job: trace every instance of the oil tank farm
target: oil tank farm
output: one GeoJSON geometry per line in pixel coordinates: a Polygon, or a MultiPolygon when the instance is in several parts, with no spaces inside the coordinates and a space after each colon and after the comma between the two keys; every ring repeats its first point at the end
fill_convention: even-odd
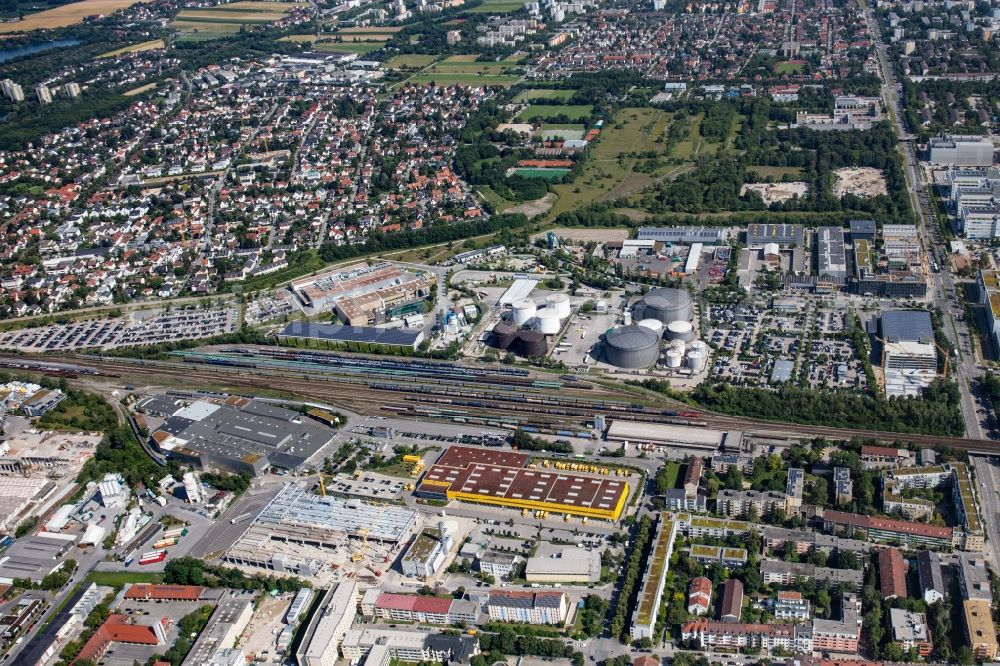
{"type": "Polygon", "coordinates": [[[643,319],[636,324],[641,327],[647,328],[656,333],[658,337],[661,337],[663,333],[664,327],[663,323],[656,319],[643,319]]]}
{"type": "Polygon", "coordinates": [[[532,300],[528,299],[521,299],[512,303],[513,317],[514,323],[518,326],[528,325],[535,316],[537,309],[536,303],[532,300]]]}
{"type": "Polygon", "coordinates": [[[649,292],[636,307],[635,319],[656,319],[665,324],[675,321],[690,321],[692,314],[692,303],[691,298],[687,291],[681,289],[661,288],[649,292]]]}
{"type": "Polygon", "coordinates": [[[540,331],[527,329],[519,331],[516,340],[515,351],[522,356],[527,357],[536,357],[545,356],[548,350],[544,334],[540,331]]]}
{"type": "Polygon", "coordinates": [[[609,364],[622,368],[647,368],[657,361],[659,354],[659,336],[648,328],[636,325],[630,325],[613,329],[605,335],[605,358],[609,364]]]}
{"type": "Polygon", "coordinates": [[[554,293],[547,296],[545,300],[546,309],[553,309],[558,315],[559,319],[565,319],[570,316],[571,310],[569,295],[562,293],[554,293]]]}
{"type": "Polygon", "coordinates": [[[495,347],[501,350],[507,350],[513,345],[517,337],[518,327],[512,321],[506,320],[501,320],[495,324],[492,330],[491,344],[495,347]]]}
{"type": "Polygon", "coordinates": [[[537,311],[533,324],[534,329],[545,335],[554,335],[558,333],[561,326],[560,321],[560,317],[556,308],[552,307],[546,307],[537,311]]]}
{"type": "Polygon", "coordinates": [[[689,342],[693,340],[695,336],[693,325],[689,321],[681,320],[676,320],[668,323],[666,327],[668,340],[679,340],[685,342],[689,342]]]}

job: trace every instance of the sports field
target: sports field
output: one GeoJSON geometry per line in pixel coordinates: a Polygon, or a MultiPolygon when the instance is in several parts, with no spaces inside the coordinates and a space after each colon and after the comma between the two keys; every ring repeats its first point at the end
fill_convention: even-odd
{"type": "Polygon", "coordinates": [[[590,105],[530,105],[515,116],[516,121],[525,121],[538,118],[545,120],[563,115],[572,120],[580,120],[589,117],[593,112],[593,107],[590,105]]]}
{"type": "Polygon", "coordinates": [[[535,89],[520,91],[514,99],[515,103],[526,103],[536,99],[553,99],[568,100],[575,94],[575,90],[536,89],[535,89]]]}
{"type": "Polygon", "coordinates": [[[108,58],[130,53],[135,53],[164,48],[165,45],[162,39],[158,39],[140,43],[124,47],[98,55],[97,58],[108,58]]]}
{"type": "Polygon", "coordinates": [[[506,86],[512,85],[521,79],[520,74],[515,73],[511,63],[489,61],[481,62],[476,60],[478,55],[472,54],[451,56],[426,66],[406,81],[410,83],[425,84],[433,82],[440,85],[458,85],[485,86],[489,85],[506,86]]]}
{"type": "Polygon", "coordinates": [[[107,15],[145,0],[82,0],[48,10],[27,15],[23,20],[7,23],[0,23],[0,34],[23,32],[28,32],[33,30],[58,28],[74,25],[82,22],[86,17],[94,15],[107,15]]]}

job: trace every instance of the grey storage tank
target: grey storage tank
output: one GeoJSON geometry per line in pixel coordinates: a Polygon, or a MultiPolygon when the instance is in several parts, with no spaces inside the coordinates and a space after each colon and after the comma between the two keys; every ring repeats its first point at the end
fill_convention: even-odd
{"type": "Polygon", "coordinates": [[[692,303],[691,298],[687,291],[681,289],[665,288],[651,290],[645,296],[637,307],[635,319],[656,319],[665,324],[679,320],[690,321],[692,313],[692,303]]]}
{"type": "Polygon", "coordinates": [[[493,327],[492,331],[491,344],[495,347],[501,350],[507,350],[515,341],[518,331],[518,327],[512,321],[506,320],[501,320],[493,327]]]}
{"type": "Polygon", "coordinates": [[[544,334],[536,330],[520,330],[517,335],[516,351],[521,355],[527,357],[536,357],[545,356],[548,350],[544,334]]]}
{"type": "Polygon", "coordinates": [[[605,335],[605,358],[609,364],[622,368],[640,368],[649,367],[657,361],[659,354],[659,336],[647,327],[631,325],[613,329],[605,335]]]}

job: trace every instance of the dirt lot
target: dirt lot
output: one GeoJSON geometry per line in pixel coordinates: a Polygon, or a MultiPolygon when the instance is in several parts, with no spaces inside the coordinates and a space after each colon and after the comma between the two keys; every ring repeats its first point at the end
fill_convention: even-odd
{"type": "MultiPolygon", "coordinates": [[[[556,227],[551,230],[560,238],[585,243],[591,241],[601,243],[612,241],[623,241],[629,238],[629,230],[624,228],[574,228],[556,227]]],[[[546,232],[542,232],[531,238],[546,238],[546,232]]]]}
{"type": "Polygon", "coordinates": [[[888,194],[884,175],[881,170],[867,167],[861,168],[845,168],[836,170],[833,192],[836,197],[841,197],[848,193],[861,197],[871,197],[888,194]]]}
{"type": "Polygon", "coordinates": [[[26,32],[38,29],[55,28],[69,26],[82,22],[85,17],[93,15],[106,15],[146,0],[83,0],[49,10],[28,15],[24,20],[10,23],[0,23],[0,33],[26,32]]]}
{"type": "Polygon", "coordinates": [[[283,626],[284,616],[295,596],[290,593],[274,597],[266,596],[260,604],[240,638],[239,643],[241,649],[249,656],[259,654],[266,650],[274,654],[275,650],[276,629],[280,630],[283,626]]]}
{"type": "Polygon", "coordinates": [[[758,193],[766,205],[774,203],[781,203],[792,199],[796,197],[803,197],[808,191],[808,183],[799,181],[794,182],[772,183],[748,183],[744,185],[741,191],[741,196],[750,191],[754,191],[758,193]]]}

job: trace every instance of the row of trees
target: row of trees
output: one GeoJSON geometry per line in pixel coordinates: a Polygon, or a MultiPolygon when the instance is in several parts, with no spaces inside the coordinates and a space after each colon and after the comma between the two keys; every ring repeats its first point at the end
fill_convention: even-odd
{"type": "Polygon", "coordinates": [[[639,521],[632,547],[621,579],[622,583],[619,592],[618,600],[609,626],[610,636],[618,636],[624,643],[628,637],[628,630],[627,621],[633,598],[637,594],[636,585],[640,578],[643,571],[648,547],[652,538],[653,520],[649,515],[644,515],[639,521]]]}
{"type": "Polygon", "coordinates": [[[184,557],[169,561],[165,568],[165,582],[171,584],[194,585],[213,587],[222,587],[239,590],[249,590],[269,591],[276,589],[280,592],[293,592],[305,587],[311,587],[308,582],[293,577],[289,578],[260,574],[248,576],[236,568],[210,565],[203,561],[192,557],[184,557]]]}

